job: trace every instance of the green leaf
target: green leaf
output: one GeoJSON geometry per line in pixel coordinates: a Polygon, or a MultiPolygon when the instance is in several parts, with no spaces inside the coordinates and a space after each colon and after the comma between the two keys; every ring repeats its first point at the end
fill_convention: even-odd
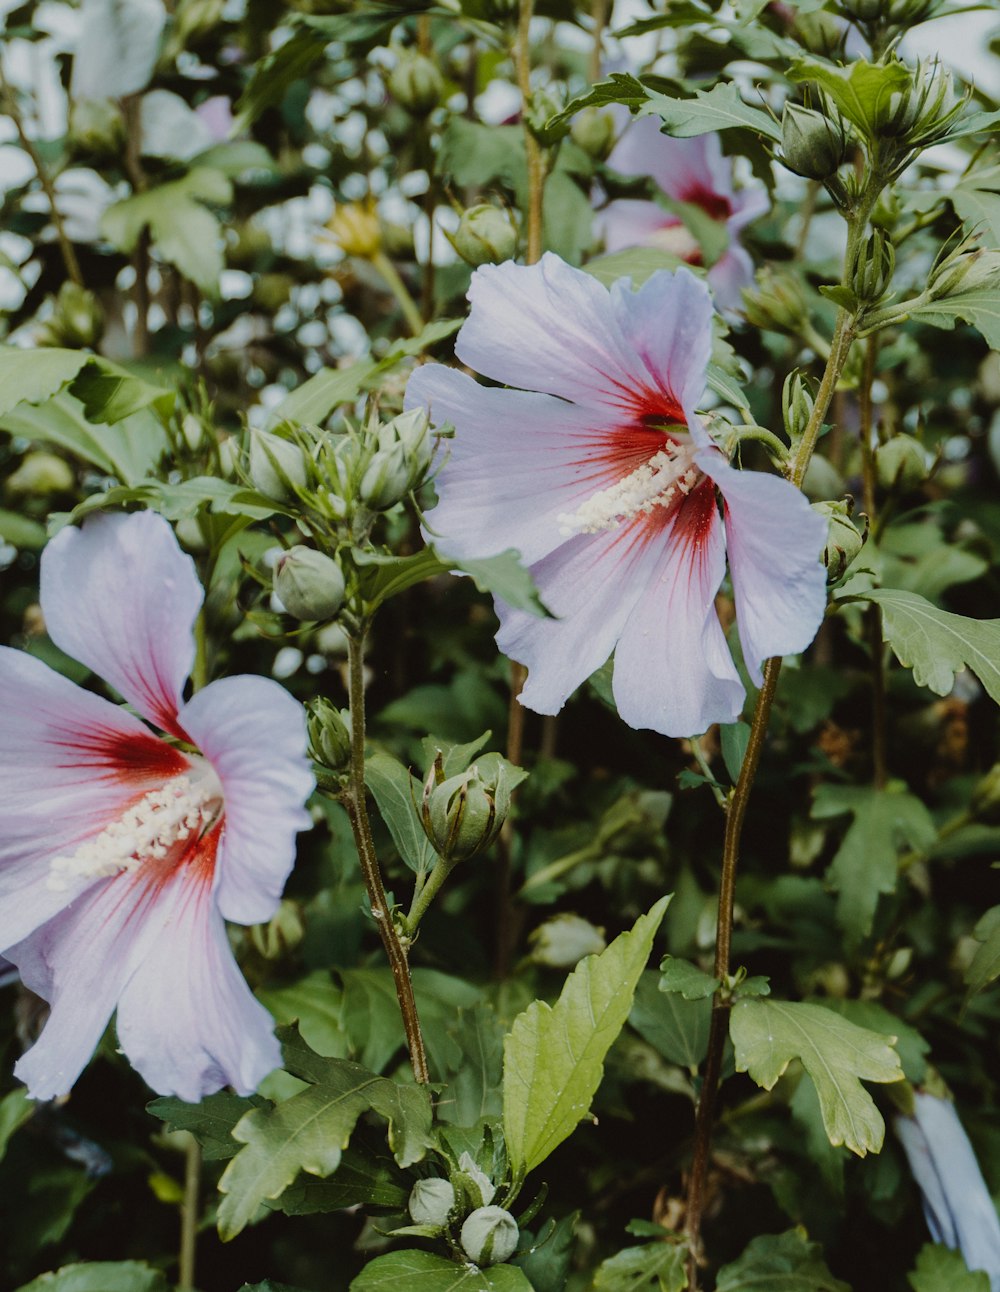
{"type": "Polygon", "coordinates": [[[203,1154],[206,1161],[231,1159],[239,1150],[241,1145],[232,1137],[232,1130],[240,1119],[255,1107],[268,1107],[269,1103],[258,1096],[243,1097],[223,1091],[208,1096],[195,1105],[173,1097],[157,1098],[146,1105],[147,1111],[166,1124],[170,1131],[184,1130],[194,1135],[202,1146],[203,1154]]]}
{"type": "Polygon", "coordinates": [[[910,74],[902,62],[871,63],[864,59],[857,59],[845,66],[833,64],[810,56],[798,58],[787,73],[794,82],[810,82],[820,85],[828,94],[845,118],[870,137],[877,132],[878,123],[884,114],[892,94],[906,89],[910,83],[910,74]]]}
{"type": "Polygon", "coordinates": [[[750,734],[750,727],[746,722],[738,721],[734,723],[721,724],[720,728],[721,750],[726,769],[733,783],[738,781],[750,734]]]}
{"type": "Polygon", "coordinates": [[[664,269],[672,271],[685,264],[683,260],[669,252],[655,247],[636,247],[597,257],[589,261],[584,267],[586,271],[608,287],[620,278],[629,277],[635,287],[639,287],[654,273],[664,269]]]}
{"type": "Polygon", "coordinates": [[[514,191],[526,189],[527,171],[523,132],[521,126],[494,126],[468,121],[461,117],[453,116],[442,133],[437,155],[438,173],[442,179],[450,179],[458,187],[485,187],[498,183],[514,191]]]}
{"type": "Polygon", "coordinates": [[[623,104],[634,110],[642,105],[649,97],[649,92],[635,76],[623,73],[611,73],[608,78],[593,85],[591,89],[569,101],[564,108],[546,121],[545,129],[551,132],[567,124],[576,113],[587,107],[602,107],[614,104],[623,104]]]}
{"type": "Polygon", "coordinates": [[[394,1210],[405,1210],[410,1190],[409,1183],[390,1158],[373,1155],[369,1150],[359,1151],[351,1147],[344,1151],[335,1175],[330,1180],[322,1180],[303,1173],[275,1200],[266,1205],[287,1215],[306,1215],[328,1212],[354,1206],[372,1206],[394,1210]]]}
{"type": "Polygon", "coordinates": [[[496,1119],[502,1114],[501,1094],[504,1034],[502,1025],[494,1010],[486,1003],[480,1003],[462,1012],[449,1034],[455,1042],[459,1057],[450,1066],[447,1083],[437,1098],[436,1109],[438,1119],[461,1128],[474,1127],[485,1118],[496,1119]]]}
{"type": "Polygon", "coordinates": [[[265,1280],[253,1285],[246,1283],[239,1288],[239,1292],[304,1292],[303,1289],[295,1288],[290,1285],[269,1280],[265,1280]]]}
{"type": "Polygon", "coordinates": [[[508,549],[504,552],[489,558],[459,560],[448,556],[441,557],[451,568],[468,574],[481,592],[492,594],[516,609],[524,610],[543,618],[552,617],[541,600],[529,569],[521,563],[520,554],[514,549],[508,549]]]}
{"type": "Polygon", "coordinates": [[[280,1024],[288,1025],[297,1022],[303,1039],[318,1053],[327,1057],[346,1058],[349,1054],[349,1044],[344,1025],[344,1006],[342,989],[333,983],[327,970],[318,970],[296,982],[282,987],[258,991],[258,997],[280,1024]]]}
{"type": "Polygon", "coordinates": [[[672,98],[658,93],[651,93],[648,102],[640,110],[639,115],[660,116],[664,122],[665,132],[675,137],[685,138],[737,127],[748,128],[758,134],[776,141],[781,139],[780,127],[768,113],[743,102],[735,83],[718,83],[709,91],[698,90],[691,99],[672,98]]]}
{"type": "Polygon", "coordinates": [[[824,1001],[824,1006],[840,1014],[855,1024],[873,1031],[896,1036],[895,1048],[899,1056],[904,1075],[911,1084],[918,1085],[924,1081],[927,1069],[926,1057],[931,1047],[919,1031],[875,1001],[843,998],[832,998],[824,1001]]]}
{"type": "Polygon", "coordinates": [[[941,610],[914,593],[891,589],[874,589],[860,597],[882,606],[883,634],[903,667],[912,668],[914,681],[940,695],[950,694],[956,674],[962,667],[970,667],[993,700],[1000,704],[1000,619],[976,620],[941,610]]]}
{"type": "Polygon", "coordinates": [[[252,1220],[261,1204],[278,1198],[301,1171],[324,1178],[335,1172],[360,1116],[371,1109],[389,1122],[389,1143],[398,1162],[404,1166],[420,1160],[430,1143],[431,1113],[430,1094],[426,1088],[395,1083],[351,1062],[318,1056],[304,1044],[295,1028],[280,1028],[285,1069],[311,1086],[274,1107],[254,1109],[244,1115],[233,1130],[233,1136],[244,1145],[226,1168],[218,1188],[224,1195],[218,1210],[219,1233],[225,1241],[235,1236],[252,1220]]]}
{"type": "Polygon", "coordinates": [[[427,579],[449,571],[451,567],[440,559],[430,546],[415,554],[403,557],[389,556],[371,560],[367,554],[357,551],[353,553],[354,561],[362,567],[362,594],[371,613],[390,598],[427,579]]]}
{"type": "Polygon", "coordinates": [[[374,375],[377,365],[374,360],[364,359],[341,369],[324,369],[308,379],[288,395],[270,413],[272,425],[283,421],[321,425],[338,406],[356,399],[367,381],[374,375]]]}
{"type": "Polygon", "coordinates": [[[938,328],[953,329],[958,321],[963,321],[975,327],[994,350],[1000,349],[1000,287],[985,287],[978,289],[942,298],[926,304],[916,306],[910,310],[909,317],[938,328]]]}
{"type": "Polygon", "coordinates": [[[752,1241],[738,1260],[722,1268],[718,1275],[715,1292],[828,1292],[851,1292],[850,1287],[830,1274],[818,1244],[809,1243],[802,1231],[793,1230],[780,1235],[761,1235],[752,1241]]]}
{"type": "MultiPolygon", "coordinates": [[[[985,233],[987,245],[992,248],[1000,248],[1000,193],[980,186],[982,173],[976,172],[954,188],[949,196],[955,211],[966,225],[969,232],[985,233]]],[[[995,176],[998,168],[990,168],[990,174],[995,176]]]]}
{"type": "Polygon", "coordinates": [[[666,993],[678,993],[687,1001],[701,1000],[711,997],[720,985],[719,980],[706,973],[689,962],[676,957],[668,956],[662,962],[659,990],[666,993]]]}
{"type": "Polygon", "coordinates": [[[112,427],[91,422],[85,417],[82,405],[66,391],[61,391],[37,407],[24,402],[1,418],[0,429],[30,440],[56,444],[127,484],[132,484],[146,476],[156,467],[166,450],[167,442],[163,427],[148,410],[141,410],[112,427]]]}
{"type": "Polygon", "coordinates": [[[33,1116],[36,1106],[28,1096],[24,1088],[19,1087],[0,1099],[0,1159],[6,1154],[7,1147],[13,1134],[33,1116]]]}
{"type": "Polygon", "coordinates": [[[403,861],[415,872],[422,873],[433,867],[437,860],[437,854],[425,834],[420,820],[418,806],[422,800],[423,785],[399,760],[384,752],[376,751],[366,758],[365,771],[366,781],[403,861]]]}
{"type": "Polygon", "coordinates": [[[103,358],[91,357],[69,387],[71,394],[83,404],[84,414],[89,421],[112,425],[147,407],[151,408],[160,416],[168,416],[176,401],[176,391],[153,385],[137,377],[126,369],[103,358]]]}
{"type": "Polygon", "coordinates": [[[0,346],[0,417],[22,402],[38,404],[48,399],[72,380],[92,357],[85,351],[54,348],[40,348],[32,350],[10,346],[0,346]]]}
{"type": "Polygon", "coordinates": [[[17,1290],[17,1292],[168,1292],[168,1284],[162,1271],[151,1269],[145,1262],[125,1261],[121,1262],[102,1262],[68,1265],[55,1272],[45,1273],[17,1290]]]}
{"type": "Polygon", "coordinates": [[[735,1049],[736,1070],[746,1071],[761,1088],[771,1090],[793,1059],[799,1059],[816,1088],[828,1137],[832,1145],[843,1144],[860,1156],[881,1150],[885,1123],[860,1079],[888,1083],[904,1079],[897,1054],[892,1048],[893,1039],[854,1025],[823,1006],[778,1001],[759,997],[739,1000],[731,1010],[730,1033],[735,1049]]]}
{"type": "Polygon", "coordinates": [[[594,1292],[681,1292],[688,1287],[686,1265],[688,1247],[661,1241],[629,1248],[602,1262],[595,1274],[593,1284],[594,1292]]]}
{"type": "Polygon", "coordinates": [[[0,508],[0,540],[20,549],[39,550],[44,546],[47,538],[45,527],[38,522],[12,511],[0,508]]]}
{"type": "Polygon", "coordinates": [[[697,1069],[706,1055],[711,1021],[712,1003],[709,997],[687,1002],[678,992],[661,993],[658,986],[659,975],[651,971],[643,974],[637,987],[629,1022],[643,1038],[667,1060],[691,1070],[697,1069]]]}
{"type": "Polygon", "coordinates": [[[984,914],[975,927],[973,935],[980,944],[965,972],[965,979],[971,995],[980,991],[1000,975],[1000,906],[994,906],[984,914]]]}
{"type": "Polygon", "coordinates": [[[855,946],[871,932],[879,895],[895,893],[898,877],[898,856],[905,849],[927,850],[937,837],[937,830],[927,808],[921,800],[908,793],[902,782],[893,782],[884,789],[826,784],[818,786],[811,814],[814,819],[827,819],[850,813],[854,818],[827,872],[828,881],[839,894],[837,909],[838,922],[847,931],[851,945],[855,946]]]}
{"type": "Polygon", "coordinates": [[[311,71],[324,57],[326,41],[322,36],[301,26],[288,40],[267,54],[254,65],[253,74],[236,105],[236,120],[233,128],[235,133],[241,131],[251,124],[269,107],[280,104],[290,86],[311,71]]]}
{"type": "Polygon", "coordinates": [[[515,1178],[522,1178],[548,1157],[586,1115],[602,1076],[605,1056],[627,1019],[637,983],[649,957],[654,939],[670,898],[664,897],[626,933],[620,934],[601,955],[586,957],[571,973],[554,1007],[537,1000],[517,1017],[505,1041],[503,1123],[506,1143],[515,1178]]]}
{"type": "Polygon", "coordinates": [[[990,1276],[982,1271],[970,1272],[961,1253],[942,1245],[926,1244],[919,1253],[914,1271],[907,1277],[913,1292],[990,1292],[990,1276]]]}
{"type": "Polygon", "coordinates": [[[423,1251],[404,1250],[377,1257],[350,1283],[351,1292],[532,1292],[531,1285],[522,1270],[510,1265],[498,1265],[481,1270],[471,1263],[458,1264],[423,1251]]]}

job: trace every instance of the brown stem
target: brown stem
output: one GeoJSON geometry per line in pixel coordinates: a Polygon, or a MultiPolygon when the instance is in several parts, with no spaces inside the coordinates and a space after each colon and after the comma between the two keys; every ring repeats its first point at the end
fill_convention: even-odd
{"type": "Polygon", "coordinates": [[[0,102],[4,111],[13,121],[22,146],[32,162],[40,185],[47,198],[62,258],[69,278],[80,287],[85,285],[75,249],[67,234],[63,219],[58,207],[54,185],[40,154],[25,127],[16,96],[6,79],[0,65],[0,102]]]}
{"type": "Polygon", "coordinates": [[[520,0],[519,16],[515,52],[515,62],[518,85],[521,91],[528,178],[528,202],[525,261],[530,265],[540,260],[543,247],[543,200],[545,176],[545,160],[540,144],[528,126],[527,113],[531,98],[530,67],[530,27],[535,0],[520,0]]]}
{"type": "Polygon", "coordinates": [[[591,0],[591,10],[593,25],[593,42],[590,54],[589,75],[592,82],[596,82],[601,78],[603,50],[603,34],[609,19],[611,7],[611,0],[591,0]]]}
{"type": "Polygon", "coordinates": [[[196,1245],[199,1214],[199,1200],[201,1177],[202,1154],[201,1145],[190,1135],[186,1151],[184,1193],[181,1212],[181,1238],[179,1258],[179,1292],[193,1292],[195,1285],[196,1245]]]}
{"type": "Polygon", "coordinates": [[[410,974],[407,951],[400,939],[389,908],[372,836],[366,801],[365,776],[365,707],[363,665],[364,633],[349,636],[348,654],[349,674],[349,698],[351,721],[351,753],[349,786],[343,798],[349,817],[373,916],[389,961],[405,1032],[414,1078],[421,1085],[430,1081],[428,1066],[410,974]]]}

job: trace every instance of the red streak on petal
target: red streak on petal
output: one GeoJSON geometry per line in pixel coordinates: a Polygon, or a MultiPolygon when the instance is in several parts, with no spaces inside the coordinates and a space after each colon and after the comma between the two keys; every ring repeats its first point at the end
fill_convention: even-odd
{"type": "Polygon", "coordinates": [[[696,181],[681,194],[681,200],[697,206],[712,218],[721,221],[726,220],[732,213],[732,206],[729,198],[710,189],[696,181]]]}
{"type": "Polygon", "coordinates": [[[124,784],[154,780],[164,781],[185,772],[190,766],[190,761],[183,753],[152,734],[126,734],[105,728],[95,727],[91,731],[74,733],[72,739],[54,743],[65,752],[59,765],[65,768],[89,769],[96,778],[116,780],[124,784]]]}
{"type": "Polygon", "coordinates": [[[674,518],[673,540],[682,542],[691,549],[691,559],[700,558],[707,537],[720,519],[714,483],[706,477],[702,478],[671,514],[674,518]]]}

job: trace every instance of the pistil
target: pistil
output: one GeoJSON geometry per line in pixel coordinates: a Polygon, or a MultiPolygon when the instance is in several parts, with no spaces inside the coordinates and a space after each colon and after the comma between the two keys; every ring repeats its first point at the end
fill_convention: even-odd
{"type": "Polygon", "coordinates": [[[688,494],[697,482],[700,473],[691,463],[691,449],[668,441],[649,460],[614,484],[594,494],[573,513],[562,513],[558,518],[561,534],[568,536],[579,533],[596,533],[617,528],[639,515],[648,515],[656,509],[669,507],[688,494]]]}

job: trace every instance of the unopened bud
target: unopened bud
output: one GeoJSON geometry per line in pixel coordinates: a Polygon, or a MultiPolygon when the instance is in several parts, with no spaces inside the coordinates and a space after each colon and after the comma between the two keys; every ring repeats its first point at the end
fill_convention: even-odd
{"type": "Polygon", "coordinates": [[[372,259],[381,249],[381,233],[378,218],[371,203],[339,204],[329,219],[326,226],[334,242],[341,247],[345,254],[363,259],[372,259]]]}
{"type": "Polygon", "coordinates": [[[326,697],[318,697],[310,702],[307,711],[307,725],[310,757],[316,762],[333,772],[339,772],[347,766],[351,751],[351,737],[349,727],[349,713],[338,710],[326,697]]]}
{"type": "Polygon", "coordinates": [[[76,484],[73,469],[60,457],[44,451],[32,451],[23,457],[18,467],[7,479],[4,486],[6,494],[12,498],[32,496],[41,498],[71,492],[76,484]]]}
{"type": "Polygon", "coordinates": [[[827,570],[827,581],[832,584],[839,582],[861,550],[867,538],[867,524],[864,533],[860,532],[850,518],[853,502],[845,501],[831,501],[812,504],[812,509],[828,519],[828,540],[821,558],[827,570]]]}
{"type": "Polygon", "coordinates": [[[808,307],[800,281],[791,272],[780,272],[766,267],[758,276],[756,289],[744,289],[743,294],[743,310],[748,322],[753,326],[763,329],[798,335],[808,317],[808,307]]]}
{"type": "Polygon", "coordinates": [[[884,103],[880,104],[873,121],[873,133],[884,143],[894,139],[906,150],[926,147],[945,135],[964,106],[964,101],[956,98],[951,74],[936,58],[921,60],[915,67],[906,67],[910,83],[906,88],[893,92],[884,103]]]}
{"type": "Polygon", "coordinates": [[[432,1178],[417,1181],[412,1190],[408,1202],[408,1211],[413,1222],[420,1225],[445,1226],[451,1211],[455,1204],[455,1191],[450,1182],[442,1178],[432,1178]]]}
{"type": "Polygon", "coordinates": [[[53,313],[35,340],[40,345],[60,346],[74,349],[94,346],[100,340],[104,330],[104,312],[94,293],[68,279],[61,286],[55,300],[53,313]]]}
{"type": "Polygon", "coordinates": [[[250,939],[253,946],[265,959],[275,960],[296,947],[301,943],[305,931],[298,905],[289,899],[283,899],[271,920],[266,923],[253,926],[250,930],[250,939]]]}
{"type": "Polygon", "coordinates": [[[123,115],[117,102],[111,99],[89,98],[78,98],[73,101],[69,117],[69,140],[83,150],[103,157],[118,153],[125,143],[126,131],[123,115]]]}
{"type": "Polygon", "coordinates": [[[611,112],[591,107],[586,109],[577,115],[572,122],[570,134],[574,143],[595,160],[602,161],[608,157],[614,144],[616,135],[616,125],[611,112]]]}
{"type": "Polygon", "coordinates": [[[565,108],[565,101],[558,98],[545,88],[533,92],[523,109],[523,118],[530,132],[545,146],[552,146],[569,134],[569,122],[561,121],[550,128],[548,122],[565,108]]]}
{"type": "Polygon", "coordinates": [[[499,263],[513,257],[517,246],[517,228],[509,214],[488,203],[481,203],[464,211],[454,235],[450,235],[450,241],[460,256],[469,264],[477,267],[487,263],[499,263]]]}
{"type": "Polygon", "coordinates": [[[875,228],[871,234],[859,244],[850,273],[850,285],[860,306],[874,306],[883,299],[891,282],[895,266],[895,252],[892,242],[883,229],[875,228]]]}
{"type": "Polygon", "coordinates": [[[296,545],[280,557],[275,568],[274,590],[287,612],[300,620],[319,621],[333,618],[343,604],[345,581],[339,565],[333,558],[312,548],[296,545]]]}
{"type": "Polygon", "coordinates": [[[550,967],[564,969],[571,968],[587,955],[600,953],[606,946],[604,931],[576,914],[564,913],[549,919],[531,934],[530,941],[532,945],[531,958],[534,962],[550,967]]]}
{"type": "Polygon", "coordinates": [[[421,818],[425,834],[441,857],[450,863],[468,859],[487,848],[497,837],[509,810],[510,798],[509,778],[504,760],[491,753],[463,773],[444,779],[440,756],[435,761],[425,781],[421,809],[421,818]]]}
{"type": "Polygon", "coordinates": [[[908,435],[899,434],[877,448],[875,458],[877,478],[882,488],[888,490],[895,488],[909,491],[919,487],[927,479],[930,462],[928,453],[916,439],[908,435]]]}
{"type": "Polygon", "coordinates": [[[805,178],[822,181],[831,177],[845,160],[847,149],[846,133],[838,123],[822,113],[787,101],[782,113],[782,159],[788,168],[805,178]]]}
{"type": "Polygon", "coordinates": [[[500,1207],[491,1205],[476,1209],[466,1219],[461,1230],[461,1245],[467,1256],[477,1265],[487,1266],[505,1261],[515,1252],[518,1242],[518,1228],[516,1220],[510,1213],[500,1207]]]}
{"type": "Polygon", "coordinates": [[[181,424],[181,431],[185,444],[191,452],[195,452],[209,440],[207,429],[199,418],[192,413],[186,413],[182,419],[181,424]]]}
{"type": "Polygon", "coordinates": [[[414,116],[426,116],[439,104],[444,90],[444,80],[436,64],[425,55],[412,51],[402,51],[387,80],[388,89],[395,99],[414,116]]]}
{"type": "Polygon", "coordinates": [[[255,428],[250,430],[249,461],[249,473],[255,489],[260,493],[276,501],[289,501],[297,488],[304,488],[308,482],[308,469],[306,456],[299,446],[272,433],[264,432],[255,428]]]}
{"type": "Polygon", "coordinates": [[[410,487],[410,472],[403,445],[397,444],[388,449],[376,451],[362,477],[359,488],[359,497],[373,511],[387,510],[403,499],[410,487]]]}
{"type": "Polygon", "coordinates": [[[1000,283],[1000,251],[978,248],[969,252],[954,253],[946,258],[933,272],[928,288],[929,299],[934,300],[978,290],[996,288],[1000,283]]]}
{"type": "Polygon", "coordinates": [[[788,375],[783,386],[782,399],[783,419],[786,432],[793,445],[799,441],[805,432],[812,416],[815,401],[806,379],[801,372],[795,370],[788,375]]]}
{"type": "Polygon", "coordinates": [[[459,1159],[457,1177],[466,1196],[474,1207],[484,1207],[491,1203],[496,1191],[495,1186],[488,1176],[478,1165],[469,1152],[463,1152],[459,1159]]]}

